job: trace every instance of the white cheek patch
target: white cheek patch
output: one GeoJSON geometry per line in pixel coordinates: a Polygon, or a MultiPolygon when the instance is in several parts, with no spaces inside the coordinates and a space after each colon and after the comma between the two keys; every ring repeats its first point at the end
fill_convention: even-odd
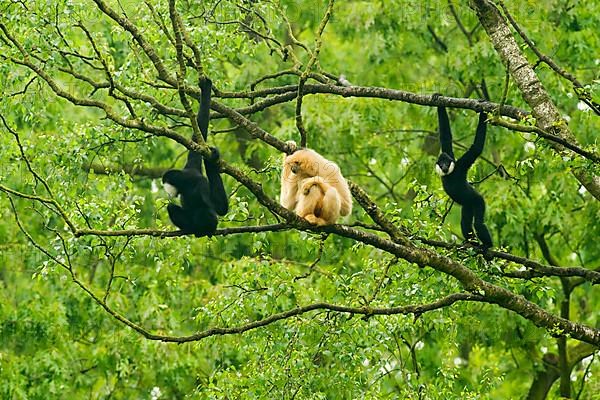
{"type": "Polygon", "coordinates": [[[447,172],[444,172],[439,165],[439,164],[436,163],[435,168],[436,173],[440,176],[444,176],[448,175],[452,173],[455,167],[455,163],[452,161],[450,164],[450,165],[447,172]]]}
{"type": "Polygon", "coordinates": [[[440,177],[445,175],[444,173],[438,164],[436,164],[435,167],[435,171],[440,177]]]}
{"type": "Polygon", "coordinates": [[[178,193],[178,191],[176,187],[168,183],[163,183],[163,186],[165,190],[169,195],[173,197],[177,197],[178,193]]]}
{"type": "Polygon", "coordinates": [[[455,163],[452,161],[450,164],[448,171],[447,175],[448,174],[451,174],[453,171],[455,167],[455,163]]]}

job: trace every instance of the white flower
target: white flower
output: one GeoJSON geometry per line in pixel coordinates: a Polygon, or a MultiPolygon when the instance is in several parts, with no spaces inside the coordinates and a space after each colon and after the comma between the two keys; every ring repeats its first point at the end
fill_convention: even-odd
{"type": "Polygon", "coordinates": [[[416,350],[420,350],[424,348],[424,343],[423,341],[419,341],[415,344],[415,348],[416,350]]]}
{"type": "Polygon", "coordinates": [[[159,398],[162,394],[160,389],[158,386],[154,386],[156,387],[153,387],[150,393],[151,399],[152,400],[158,400],[159,398]]]}
{"type": "Polygon", "coordinates": [[[587,189],[582,185],[581,185],[578,191],[578,193],[582,195],[586,193],[587,191],[587,189]]]}
{"type": "Polygon", "coordinates": [[[569,121],[570,123],[571,117],[567,115],[563,115],[563,119],[568,123],[569,121]]]}
{"type": "Polygon", "coordinates": [[[566,94],[568,98],[572,98],[573,97],[573,93],[571,92],[569,92],[566,94]]]}
{"type": "Polygon", "coordinates": [[[459,367],[467,365],[467,361],[464,359],[460,357],[455,357],[453,361],[455,366],[459,367]]]}
{"type": "Polygon", "coordinates": [[[365,358],[362,363],[362,364],[364,367],[368,367],[370,363],[369,359],[365,358]]]}
{"type": "Polygon", "coordinates": [[[373,158],[371,158],[369,162],[370,165],[375,165],[377,162],[377,160],[373,158]]]}
{"type": "Polygon", "coordinates": [[[391,360],[390,362],[385,363],[385,365],[379,369],[379,372],[383,374],[386,374],[392,371],[396,367],[397,363],[395,360],[391,360]]]}
{"type": "Polygon", "coordinates": [[[584,102],[583,101],[579,101],[577,105],[577,108],[581,111],[582,111],[586,112],[590,110],[590,107],[584,102]]]}
{"type": "Polygon", "coordinates": [[[535,151],[536,147],[535,143],[529,141],[524,144],[524,148],[525,152],[529,153],[533,153],[535,151]]]}
{"type": "Polygon", "coordinates": [[[548,348],[544,346],[542,347],[540,348],[542,349],[540,349],[543,354],[546,354],[548,350],[548,348]]]}

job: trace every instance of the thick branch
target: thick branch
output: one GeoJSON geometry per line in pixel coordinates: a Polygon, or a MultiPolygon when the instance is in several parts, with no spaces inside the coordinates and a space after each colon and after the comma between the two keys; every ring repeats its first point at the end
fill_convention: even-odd
{"type": "MultiPolygon", "coordinates": [[[[579,147],[577,141],[565,122],[561,117],[560,113],[524,55],[512,34],[507,23],[495,5],[489,0],[470,0],[471,7],[477,12],[478,17],[506,68],[510,71],[511,75],[522,93],[524,99],[532,109],[532,114],[536,119],[536,123],[541,129],[561,138],[579,147]]],[[[596,199],[600,200],[600,178],[582,169],[574,170],[575,176],[596,199]]],[[[563,151],[563,146],[549,141],[551,147],[559,153],[563,151]]]]}

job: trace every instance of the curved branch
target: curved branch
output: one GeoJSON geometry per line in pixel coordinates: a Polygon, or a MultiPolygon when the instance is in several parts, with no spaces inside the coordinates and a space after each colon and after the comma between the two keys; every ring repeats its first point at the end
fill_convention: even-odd
{"type": "Polygon", "coordinates": [[[275,314],[263,319],[233,327],[217,327],[208,329],[189,336],[171,336],[154,334],[134,323],[110,308],[107,304],[82,285],[78,283],[89,295],[111,315],[118,320],[141,334],[148,339],[166,342],[183,343],[202,340],[208,337],[222,335],[240,334],[250,330],[266,326],[279,321],[317,310],[326,310],[354,315],[363,315],[367,317],[375,315],[386,315],[413,314],[416,318],[426,312],[450,306],[459,301],[484,301],[481,296],[468,293],[458,293],[447,296],[435,302],[421,305],[411,305],[388,308],[354,307],[337,305],[328,303],[315,303],[275,314]]]}
{"type": "MultiPolygon", "coordinates": [[[[74,233],[75,237],[90,236],[108,236],[112,237],[121,236],[131,237],[135,236],[168,237],[176,237],[190,235],[179,230],[175,231],[165,231],[153,229],[140,229],[118,230],[77,229],[74,233]]],[[[222,228],[216,230],[213,236],[225,236],[235,234],[246,233],[275,232],[284,230],[288,230],[290,226],[286,224],[281,223],[276,224],[257,226],[249,226],[222,228]]]]}

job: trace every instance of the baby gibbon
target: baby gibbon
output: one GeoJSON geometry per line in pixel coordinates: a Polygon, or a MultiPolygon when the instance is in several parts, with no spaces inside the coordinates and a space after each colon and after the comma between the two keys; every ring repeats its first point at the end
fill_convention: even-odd
{"type": "Polygon", "coordinates": [[[328,160],[313,150],[309,149],[300,149],[285,158],[281,179],[280,204],[289,210],[294,210],[299,216],[304,217],[311,222],[320,225],[333,224],[341,216],[349,215],[352,209],[352,197],[348,185],[337,164],[328,160]]]}
{"type": "Polygon", "coordinates": [[[324,182],[323,178],[319,176],[305,179],[300,182],[300,189],[297,203],[295,209],[296,214],[313,224],[321,226],[334,224],[340,216],[341,201],[337,191],[334,187],[324,182]]]}

